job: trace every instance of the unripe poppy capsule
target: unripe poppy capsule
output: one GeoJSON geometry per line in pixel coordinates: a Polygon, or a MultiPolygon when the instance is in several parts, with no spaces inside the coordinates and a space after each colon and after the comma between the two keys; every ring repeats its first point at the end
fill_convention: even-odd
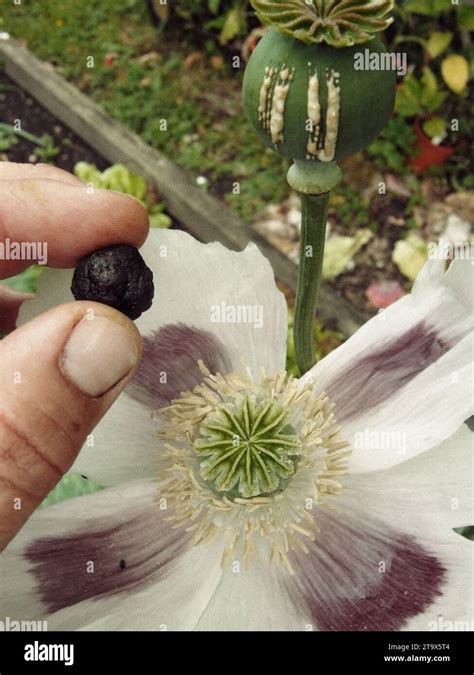
{"type": "Polygon", "coordinates": [[[253,53],[246,68],[243,91],[246,114],[266,145],[291,159],[325,162],[338,161],[368,146],[386,124],[394,105],[396,77],[394,70],[356,70],[356,58],[361,49],[369,51],[366,60],[370,64],[370,55],[387,53],[380,40],[373,39],[362,47],[358,46],[339,48],[323,43],[308,44],[272,29],[263,38],[253,53]]]}

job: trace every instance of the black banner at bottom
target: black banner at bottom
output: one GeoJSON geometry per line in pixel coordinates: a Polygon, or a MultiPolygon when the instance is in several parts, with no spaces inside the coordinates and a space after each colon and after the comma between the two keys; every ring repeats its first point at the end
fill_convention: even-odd
{"type": "Polygon", "coordinates": [[[32,673],[60,673],[121,672],[157,673],[175,663],[181,669],[184,662],[196,661],[196,665],[220,670],[234,664],[238,667],[257,669],[261,664],[266,670],[274,664],[281,668],[286,663],[294,663],[292,670],[302,667],[321,672],[329,667],[339,673],[341,668],[354,669],[375,668],[375,672],[426,673],[453,673],[457,675],[472,675],[474,660],[472,633],[455,632],[397,633],[206,633],[136,632],[132,633],[82,632],[2,632],[0,636],[0,675],[20,675],[32,673]]]}

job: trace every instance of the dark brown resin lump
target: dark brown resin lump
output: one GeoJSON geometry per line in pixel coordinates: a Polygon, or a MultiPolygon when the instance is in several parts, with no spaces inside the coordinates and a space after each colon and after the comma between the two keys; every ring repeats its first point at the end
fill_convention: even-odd
{"type": "Polygon", "coordinates": [[[99,302],[110,306],[124,313],[132,320],[139,318],[141,314],[150,308],[154,295],[153,275],[137,249],[128,245],[116,245],[99,250],[84,258],[75,270],[72,282],[71,290],[75,299],[99,302]]]}

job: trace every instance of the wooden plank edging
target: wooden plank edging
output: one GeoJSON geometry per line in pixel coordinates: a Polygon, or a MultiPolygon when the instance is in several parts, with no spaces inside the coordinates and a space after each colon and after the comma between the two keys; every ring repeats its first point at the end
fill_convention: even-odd
{"type": "MultiPolygon", "coordinates": [[[[38,59],[26,48],[12,38],[0,41],[0,56],[5,62],[5,72],[59,120],[71,129],[98,153],[112,163],[123,163],[155,184],[166,205],[168,211],[191,232],[204,242],[219,241],[233,250],[242,250],[250,240],[254,241],[272,265],[276,277],[292,288],[296,287],[297,265],[235,214],[220,200],[205,192],[194,184],[183,171],[156,149],[152,148],[118,121],[112,119],[93,101],[51,68],[38,59]]],[[[354,333],[367,317],[355,309],[332,289],[323,284],[320,294],[319,313],[322,319],[336,324],[347,335],[354,333]]]]}

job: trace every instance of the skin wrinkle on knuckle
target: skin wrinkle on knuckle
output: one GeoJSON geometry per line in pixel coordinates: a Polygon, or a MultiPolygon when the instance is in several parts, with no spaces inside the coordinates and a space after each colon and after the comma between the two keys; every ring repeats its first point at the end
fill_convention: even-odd
{"type": "MultiPolygon", "coordinates": [[[[22,498],[23,500],[23,495],[33,503],[36,503],[40,499],[42,499],[42,495],[38,494],[35,494],[29,490],[19,485],[14,481],[0,474],[0,485],[5,484],[10,491],[13,496],[22,498]]],[[[0,527],[0,531],[7,531],[8,527],[8,522],[5,528],[0,527]]],[[[0,456],[0,464],[1,462],[1,454],[0,456]]],[[[1,491],[3,492],[3,488],[1,491]]]]}
{"type": "MultiPolygon", "coordinates": [[[[66,393],[61,385],[58,389],[59,395],[55,397],[53,391],[48,402],[50,406],[51,410],[61,410],[61,416],[55,416],[42,406],[40,401],[35,401],[33,405],[51,424],[65,434],[70,443],[71,447],[75,446],[77,443],[75,436],[84,426],[84,421],[94,417],[97,410],[98,401],[103,397],[93,398],[86,396],[67,380],[65,380],[61,364],[58,363],[56,372],[61,381],[66,383],[69,391],[66,393]]],[[[74,324],[74,328],[82,320],[81,316],[78,321],[74,324]]]]}
{"type": "MultiPolygon", "coordinates": [[[[23,434],[5,415],[4,411],[0,409],[0,475],[3,473],[1,465],[10,463],[13,468],[13,472],[20,476],[24,473],[27,467],[31,467],[33,471],[32,479],[31,483],[34,484],[33,476],[37,476],[44,475],[46,486],[53,485],[60,479],[63,474],[62,470],[51,461],[47,456],[34,441],[23,434]],[[42,466],[42,473],[38,470],[42,466]]],[[[12,481],[17,484],[17,478],[12,481]]]]}
{"type": "MultiPolygon", "coordinates": [[[[62,423],[52,415],[42,408],[40,408],[41,414],[47,421],[50,433],[55,437],[59,434],[66,443],[66,447],[63,453],[67,456],[74,454],[74,449],[78,444],[77,439],[73,436],[76,434],[82,429],[83,425],[82,421],[77,421],[70,416],[68,420],[62,423]]],[[[65,472],[68,469],[61,469],[61,472],[65,472]]]]}
{"type": "MultiPolygon", "coordinates": [[[[121,194],[117,195],[113,195],[117,198],[117,208],[121,211],[121,215],[123,218],[124,230],[126,233],[136,237],[138,232],[143,233],[144,237],[148,228],[148,216],[145,209],[143,207],[139,202],[130,196],[121,194]],[[120,205],[118,199],[118,198],[120,198],[120,205]]],[[[111,196],[107,195],[107,202],[104,199],[104,208],[108,214],[109,208],[108,202],[111,196]]]]}
{"type": "Polygon", "coordinates": [[[45,493],[53,487],[57,481],[57,476],[48,466],[49,476],[39,475],[37,469],[31,462],[28,456],[25,461],[24,454],[15,444],[4,449],[0,449],[0,480],[13,487],[13,496],[20,496],[25,495],[34,503],[40,501],[45,493]]]}
{"type": "MultiPolygon", "coordinates": [[[[41,401],[27,402],[23,404],[25,417],[31,419],[37,418],[43,422],[36,425],[37,439],[37,446],[53,448],[60,448],[60,453],[61,462],[50,460],[51,464],[61,475],[67,471],[71,464],[71,459],[75,457],[77,450],[83,443],[85,434],[81,432],[84,426],[84,419],[89,419],[95,402],[84,397],[80,399],[69,402],[65,399],[64,391],[61,391],[61,396],[48,402],[52,410],[61,410],[61,417],[53,415],[45,406],[41,405],[41,401]]],[[[27,438],[29,433],[24,433],[27,438]]]]}

